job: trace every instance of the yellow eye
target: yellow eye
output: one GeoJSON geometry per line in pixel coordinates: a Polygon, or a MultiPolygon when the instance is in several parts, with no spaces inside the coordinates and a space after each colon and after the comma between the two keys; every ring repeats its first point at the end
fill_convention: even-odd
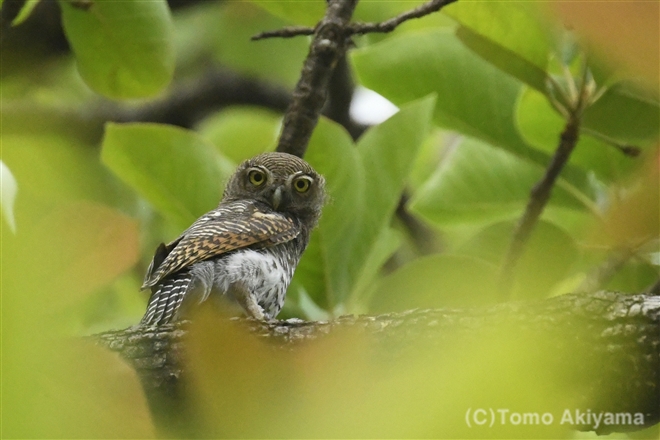
{"type": "Polygon", "coordinates": [[[300,193],[304,193],[308,191],[311,185],[312,179],[306,176],[303,176],[296,178],[293,183],[293,185],[296,191],[300,193]]]}
{"type": "Polygon", "coordinates": [[[250,170],[248,174],[248,178],[250,183],[255,186],[259,186],[263,185],[266,181],[266,176],[264,172],[260,170],[255,168],[255,169],[250,170]]]}

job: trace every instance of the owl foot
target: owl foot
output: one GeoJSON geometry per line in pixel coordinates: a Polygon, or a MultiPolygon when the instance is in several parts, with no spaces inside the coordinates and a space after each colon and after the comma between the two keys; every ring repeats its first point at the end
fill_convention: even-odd
{"type": "Polygon", "coordinates": [[[255,300],[253,296],[245,286],[241,283],[235,283],[231,288],[231,294],[242,307],[248,317],[265,322],[267,319],[264,311],[255,300]]]}

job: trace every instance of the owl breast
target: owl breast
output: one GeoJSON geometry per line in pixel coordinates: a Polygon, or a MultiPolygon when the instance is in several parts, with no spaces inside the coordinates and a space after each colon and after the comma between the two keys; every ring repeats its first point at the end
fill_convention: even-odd
{"type": "Polygon", "coordinates": [[[193,266],[193,272],[207,288],[208,294],[232,295],[233,291],[239,286],[247,291],[263,311],[264,315],[269,319],[273,319],[280,311],[284,303],[286,292],[303,250],[297,240],[292,241],[261,249],[246,249],[238,250],[208,261],[198,263],[193,266]]]}

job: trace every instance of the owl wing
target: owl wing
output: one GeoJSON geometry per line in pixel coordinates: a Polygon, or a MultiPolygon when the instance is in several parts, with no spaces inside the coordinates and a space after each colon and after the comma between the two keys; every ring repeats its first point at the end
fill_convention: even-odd
{"type": "Polygon", "coordinates": [[[285,215],[272,210],[264,204],[251,201],[236,201],[221,205],[198,219],[175,240],[167,245],[161,244],[157,249],[144,281],[142,289],[154,286],[165,277],[197,262],[225,253],[250,246],[266,247],[291,240],[300,234],[300,227],[297,222],[285,215]]]}

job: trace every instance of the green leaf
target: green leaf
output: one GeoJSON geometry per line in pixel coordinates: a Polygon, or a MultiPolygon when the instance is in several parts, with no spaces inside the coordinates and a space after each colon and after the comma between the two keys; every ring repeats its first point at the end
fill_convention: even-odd
{"type": "Polygon", "coordinates": [[[514,112],[521,84],[482,59],[466,48],[452,33],[444,31],[427,31],[389,39],[380,43],[351,52],[354,65],[361,82],[367,87],[376,91],[398,105],[434,92],[438,95],[433,120],[439,125],[478,138],[545,166],[549,161],[548,157],[526,145],[516,130],[514,122],[514,112]]]}
{"type": "Polygon", "coordinates": [[[274,149],[276,143],[281,121],[281,115],[256,107],[231,107],[205,119],[198,128],[201,135],[212,142],[223,155],[237,164],[246,159],[274,149]]]}
{"type": "Polygon", "coordinates": [[[61,0],[62,18],[65,32],[76,58],[79,72],[87,84],[95,91],[110,98],[123,99],[154,96],[170,83],[173,74],[174,62],[173,28],[166,0],[134,1],[90,0],[87,6],[74,2],[61,0]]]}
{"type": "Polygon", "coordinates": [[[373,313],[379,313],[408,310],[414,308],[465,307],[490,304],[497,302],[497,293],[495,288],[497,279],[497,266],[482,260],[471,257],[452,255],[433,255],[416,259],[383,278],[375,285],[369,311],[373,313]]]}
{"type": "Polygon", "coordinates": [[[458,21],[462,26],[458,31],[458,37],[469,47],[486,60],[506,72],[516,77],[541,91],[545,91],[545,80],[550,48],[550,43],[547,33],[538,18],[538,13],[529,4],[508,2],[458,2],[445,9],[445,13],[458,21]]]}
{"type": "Polygon", "coordinates": [[[15,179],[9,168],[5,164],[1,159],[0,162],[0,210],[1,208],[3,218],[12,233],[16,233],[16,222],[14,212],[14,205],[17,189],[17,184],[15,179]]]}
{"type": "MultiPolygon", "coordinates": [[[[24,22],[30,15],[39,2],[41,0],[27,0],[21,9],[19,13],[11,23],[12,26],[16,26],[24,22]]],[[[0,7],[3,5],[0,1],[0,7]]]]}
{"type": "MultiPolygon", "coordinates": [[[[516,116],[519,130],[528,143],[550,154],[556,150],[560,139],[559,133],[563,131],[566,121],[552,108],[546,96],[533,89],[526,89],[521,96],[516,116]]],[[[580,136],[578,143],[570,158],[572,164],[582,167],[586,171],[593,171],[600,180],[607,181],[612,181],[620,178],[638,167],[639,163],[633,158],[627,157],[611,145],[605,143],[583,132],[580,136]]]]}
{"type": "MultiPolygon", "coordinates": [[[[246,2],[227,2],[218,9],[217,18],[207,26],[214,31],[210,32],[212,40],[207,43],[213,50],[217,61],[250,76],[255,76],[271,82],[281,83],[291,88],[295,85],[300,74],[300,69],[309,49],[309,41],[303,37],[288,39],[274,38],[257,41],[252,41],[251,37],[265,30],[278,29],[284,27],[287,23],[267,13],[250,3],[246,2]]],[[[304,3],[292,2],[287,4],[297,8],[304,8],[304,3]]],[[[270,2],[271,5],[284,4],[287,2],[270,2]]]]}
{"type": "Polygon", "coordinates": [[[456,33],[457,37],[469,48],[477,54],[501,70],[515,77],[542,92],[546,92],[546,81],[547,75],[545,71],[518,54],[464,27],[459,27],[456,33]]]}
{"type": "MultiPolygon", "coordinates": [[[[540,219],[527,242],[516,270],[513,298],[534,299],[547,295],[555,284],[563,280],[569,273],[573,265],[577,262],[579,255],[576,241],[566,231],[554,224],[540,219]]],[[[486,227],[465,243],[457,252],[487,261],[499,266],[507,252],[514,227],[514,222],[506,221],[492,224],[486,227]]]]}
{"type": "Polygon", "coordinates": [[[618,83],[607,90],[602,97],[586,110],[583,119],[583,125],[616,140],[623,142],[654,142],[658,139],[660,128],[660,107],[656,98],[652,98],[649,94],[634,89],[630,84],[618,83]]]}
{"type": "Polygon", "coordinates": [[[342,303],[354,292],[359,280],[361,286],[367,282],[360,277],[367,272],[373,273],[373,262],[382,260],[384,254],[391,253],[391,236],[382,237],[388,227],[416,155],[426,135],[434,99],[426,98],[402,107],[399,113],[365,133],[355,149],[346,131],[338,126],[323,120],[314,132],[305,158],[326,178],[330,202],[324,209],[319,226],[313,235],[309,248],[295,274],[316,302],[330,308],[342,303]]]}
{"type": "Polygon", "coordinates": [[[353,309],[358,309],[365,306],[368,299],[369,291],[372,286],[372,283],[385,263],[396,251],[402,243],[402,237],[400,232],[392,228],[387,227],[382,230],[365,262],[364,267],[360,276],[356,283],[350,306],[353,309]]]}
{"type": "MultiPolygon", "coordinates": [[[[288,1],[268,1],[252,0],[251,2],[269,12],[275,16],[279,17],[290,23],[302,26],[314,27],[323,17],[325,13],[327,5],[326,1],[322,0],[288,1]]],[[[264,31],[275,29],[263,29],[264,31]]]]}
{"type": "MultiPolygon", "coordinates": [[[[49,135],[34,129],[35,133],[15,132],[2,135],[2,160],[11,170],[20,186],[21,198],[27,202],[22,207],[29,206],[34,209],[43,211],[63,202],[82,199],[98,201],[112,205],[122,204],[122,200],[127,194],[108,170],[99,163],[98,151],[74,137],[53,132],[49,135]]],[[[18,204],[16,213],[18,222],[24,218],[18,204]]],[[[44,119],[40,123],[48,125],[52,122],[44,119]]],[[[31,217],[35,213],[31,212],[26,217],[31,217]]]]}
{"type": "Polygon", "coordinates": [[[51,310],[60,310],[69,305],[79,303],[91,293],[109,283],[136,264],[139,253],[139,237],[137,221],[121,213],[116,209],[95,202],[83,201],[63,203],[44,215],[40,222],[29,230],[29,236],[23,244],[29,249],[40,249],[38,254],[26,255],[25,267],[40,266],[39,282],[46,282],[53,292],[66,292],[65,296],[55,295],[50,301],[51,310]]]}
{"type": "MultiPolygon", "coordinates": [[[[476,55],[462,44],[451,32],[435,31],[393,37],[380,43],[352,52],[354,65],[362,83],[398,105],[434,92],[438,95],[433,120],[440,126],[471,136],[508,151],[526,161],[544,168],[550,163],[550,155],[527,145],[518,132],[515,123],[515,111],[522,84],[476,55]]],[[[564,169],[561,176],[562,184],[569,186],[577,193],[591,194],[588,178],[584,171],[569,164],[564,169]]],[[[588,205],[589,199],[582,199],[588,205]]]]}
{"type": "Polygon", "coordinates": [[[193,132],[171,126],[155,124],[115,124],[111,123],[106,126],[106,132],[102,147],[102,161],[125,182],[137,191],[164,215],[176,223],[179,228],[185,228],[201,215],[217,206],[222,194],[222,186],[233,170],[233,165],[216,152],[213,146],[193,132]]]}
{"type": "MultiPolygon", "coordinates": [[[[465,222],[477,222],[514,217],[521,214],[529,198],[530,190],[543,175],[543,168],[524,161],[509,153],[473,139],[465,138],[449,155],[428,180],[414,195],[409,205],[411,210],[431,222],[442,225],[448,225],[465,222]]],[[[550,203],[579,209],[580,205],[573,196],[558,186],[554,190],[550,203]]]]}

